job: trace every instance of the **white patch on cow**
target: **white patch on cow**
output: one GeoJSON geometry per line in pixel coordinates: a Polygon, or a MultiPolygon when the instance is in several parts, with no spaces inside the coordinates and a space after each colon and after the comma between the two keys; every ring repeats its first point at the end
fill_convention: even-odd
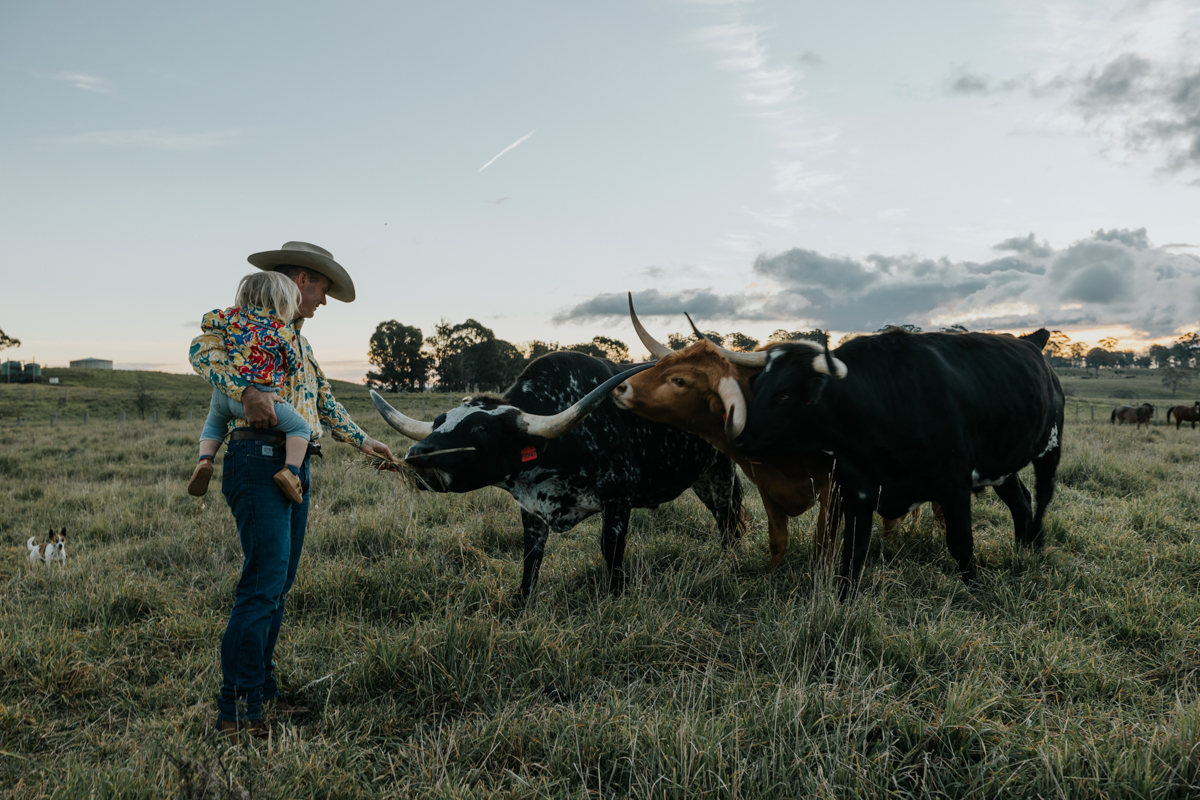
{"type": "Polygon", "coordinates": [[[773,365],[774,361],[782,355],[784,351],[783,348],[776,347],[768,351],[764,373],[770,370],[773,365]]]}
{"type": "Polygon", "coordinates": [[[1005,482],[1010,476],[1006,475],[991,479],[981,477],[978,471],[972,470],[972,488],[979,488],[999,485],[1005,482]]]}
{"type": "Polygon", "coordinates": [[[501,416],[508,413],[516,413],[514,408],[510,406],[501,406],[491,409],[483,409],[470,405],[461,405],[446,412],[446,418],[442,425],[436,428],[436,433],[447,433],[454,430],[457,426],[471,415],[480,414],[491,416],[501,416]]]}
{"type": "Polygon", "coordinates": [[[1057,425],[1053,425],[1051,429],[1047,445],[1038,458],[1045,456],[1048,452],[1058,447],[1059,445],[1057,425]]]}

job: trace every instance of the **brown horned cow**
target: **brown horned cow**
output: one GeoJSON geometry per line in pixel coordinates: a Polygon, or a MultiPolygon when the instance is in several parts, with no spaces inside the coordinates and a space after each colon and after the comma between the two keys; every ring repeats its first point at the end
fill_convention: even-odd
{"type": "Polygon", "coordinates": [[[1178,431],[1183,421],[1190,421],[1192,429],[1195,429],[1197,421],[1200,421],[1200,401],[1198,401],[1192,406],[1176,406],[1169,409],[1166,413],[1166,425],[1170,423],[1172,415],[1174,415],[1178,431]]]}
{"type": "MultiPolygon", "coordinates": [[[[767,515],[771,572],[781,563],[789,541],[788,521],[818,504],[819,512],[813,540],[818,556],[832,555],[827,523],[833,457],[819,452],[797,452],[784,461],[753,462],[734,447],[726,429],[727,416],[743,419],[753,394],[749,381],[765,366],[768,346],[749,354],[724,350],[702,337],[682,350],[674,351],[650,337],[635,314],[630,294],[630,314],[639,338],[658,362],[655,366],[627,379],[611,392],[617,405],[647,419],[662,422],[700,436],[739,465],[746,476],[757,486],[767,515]]],[[[899,524],[899,520],[884,520],[884,529],[887,533],[899,524]]]]}

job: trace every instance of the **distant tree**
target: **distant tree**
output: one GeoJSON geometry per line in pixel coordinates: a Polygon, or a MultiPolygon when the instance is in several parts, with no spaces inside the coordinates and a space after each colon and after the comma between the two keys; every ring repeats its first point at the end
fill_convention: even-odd
{"type": "Polygon", "coordinates": [[[1138,354],[1134,356],[1132,361],[1133,365],[1142,368],[1149,368],[1152,363],[1152,357],[1148,354],[1138,354]]]}
{"type": "Polygon", "coordinates": [[[962,333],[969,332],[967,328],[959,324],[955,324],[950,326],[940,328],[939,331],[947,333],[962,333]]]}
{"type": "Polygon", "coordinates": [[[1151,344],[1147,351],[1148,357],[1154,361],[1156,366],[1162,368],[1169,365],[1170,355],[1170,350],[1165,346],[1158,344],[1151,344]]]}
{"type": "Polygon", "coordinates": [[[1173,398],[1179,388],[1186,388],[1193,381],[1193,376],[1190,370],[1181,366],[1171,365],[1163,369],[1162,384],[1171,389],[1173,398]]]}
{"type": "Polygon", "coordinates": [[[1200,354],[1200,335],[1194,332],[1181,335],[1170,347],[1170,354],[1176,365],[1184,367],[1192,367],[1196,359],[1200,354]]]}
{"type": "Polygon", "coordinates": [[[525,363],[523,353],[510,343],[496,338],[494,332],[472,318],[454,326],[444,321],[435,326],[435,333],[425,340],[425,351],[436,362],[434,368],[439,386],[443,391],[499,390],[507,387],[523,368],[525,363]]]}
{"type": "Polygon", "coordinates": [[[585,354],[597,358],[602,359],[606,358],[606,353],[601,347],[591,342],[569,345],[566,350],[585,354]]]}
{"type": "MultiPolygon", "coordinates": [[[[808,331],[787,331],[779,328],[768,337],[768,342],[782,342],[800,340],[814,341],[823,346],[827,344],[829,338],[828,333],[820,329],[815,329],[808,331]]],[[[844,337],[839,344],[854,336],[849,334],[848,337],[844,337]]]]}
{"type": "Polygon", "coordinates": [[[624,342],[609,337],[601,336],[597,336],[592,339],[591,344],[600,349],[603,353],[603,357],[615,363],[628,363],[630,359],[628,347],[624,342]]]}
{"type": "Polygon", "coordinates": [[[672,333],[668,337],[667,344],[670,349],[678,351],[683,349],[692,343],[693,336],[689,334],[672,333]]]}
{"type": "Polygon", "coordinates": [[[727,349],[732,351],[745,352],[753,351],[759,344],[758,340],[739,332],[734,332],[726,335],[723,340],[723,346],[727,349]]]}
{"type": "Polygon", "coordinates": [[[1071,366],[1080,366],[1085,363],[1088,350],[1086,343],[1082,342],[1073,342],[1067,349],[1067,359],[1071,366]]]}
{"type": "Polygon", "coordinates": [[[132,401],[142,420],[145,420],[146,412],[152,410],[156,399],[154,395],[149,389],[144,372],[139,371],[137,375],[136,384],[136,390],[132,396],[132,401]]]}
{"type": "Polygon", "coordinates": [[[1044,356],[1052,366],[1067,366],[1069,358],[1070,337],[1061,331],[1056,330],[1051,332],[1050,338],[1043,350],[1044,356]]]}
{"type": "Polygon", "coordinates": [[[1094,347],[1089,350],[1085,357],[1085,364],[1088,369],[1094,369],[1098,378],[1099,370],[1103,367],[1111,367],[1115,361],[1112,353],[1099,347],[1094,347]]]}
{"type": "Polygon", "coordinates": [[[1113,352],[1118,344],[1118,340],[1114,337],[1106,337],[1099,340],[1099,347],[1106,351],[1113,352]]]}
{"type": "Polygon", "coordinates": [[[875,333],[881,333],[893,328],[897,328],[912,333],[917,333],[922,332],[921,328],[917,326],[909,324],[896,325],[892,324],[888,324],[875,331],[875,333]]]}
{"type": "Polygon", "coordinates": [[[369,363],[379,368],[379,372],[369,372],[366,377],[368,384],[391,392],[406,391],[420,391],[426,384],[432,359],[422,351],[424,341],[421,329],[392,320],[380,323],[370,338],[368,356],[369,363]]]}
{"type": "Polygon", "coordinates": [[[0,328],[0,351],[10,348],[19,348],[21,344],[20,340],[9,336],[0,328]]]}
{"type": "Polygon", "coordinates": [[[525,358],[530,362],[542,356],[562,349],[558,342],[546,342],[538,340],[532,340],[524,346],[523,351],[525,358]]]}

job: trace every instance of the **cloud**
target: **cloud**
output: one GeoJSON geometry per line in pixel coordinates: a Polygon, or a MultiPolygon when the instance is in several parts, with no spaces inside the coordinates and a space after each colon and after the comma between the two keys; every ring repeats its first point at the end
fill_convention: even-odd
{"type": "Polygon", "coordinates": [[[994,246],[992,249],[1000,252],[1009,251],[1035,258],[1044,258],[1050,255],[1053,251],[1047,242],[1038,243],[1032,232],[1026,237],[1013,237],[1005,240],[994,246]]]}
{"type": "Polygon", "coordinates": [[[1079,129],[1100,141],[1102,154],[1119,162],[1141,154],[1153,158],[1168,175],[1200,168],[1200,60],[1196,46],[1200,33],[1195,23],[1200,17],[1194,5],[1176,0],[1125,4],[1111,15],[1096,14],[1085,7],[1054,4],[1046,8],[1045,39],[1032,45],[1045,51],[1047,62],[1038,70],[1000,80],[958,66],[946,81],[946,93],[963,97],[988,97],[1019,90],[1031,98],[1058,98],[1061,119],[1054,124],[1057,129],[1079,129]]]}
{"type": "MultiPolygon", "coordinates": [[[[685,290],[673,295],[665,295],[655,289],[633,292],[633,301],[639,317],[690,314],[708,319],[720,318],[725,319],[741,317],[745,299],[735,295],[718,295],[707,289],[685,290]]],[[[615,294],[602,294],[568,309],[559,312],[551,318],[553,324],[608,318],[628,318],[628,300],[625,293],[615,294]]]]}
{"type": "MultiPolygon", "coordinates": [[[[634,294],[639,317],[690,312],[697,321],[770,321],[789,329],[814,326],[834,330],[871,331],[888,324],[913,324],[926,329],[961,323],[972,329],[1058,327],[1077,324],[1107,325],[1126,324],[1153,336],[1166,336],[1200,318],[1200,257],[1153,245],[1145,228],[1101,230],[1059,249],[1032,234],[1006,239],[994,248],[1006,254],[986,262],[875,253],[862,258],[825,254],[801,248],[756,257],[752,270],[759,280],[749,292],[722,294],[710,288],[668,292],[651,289],[634,294]]],[[[627,317],[625,295],[605,293],[555,314],[555,323],[627,317]]]]}
{"type": "Polygon", "coordinates": [[[99,93],[108,94],[114,92],[114,85],[109,81],[99,76],[66,71],[62,71],[46,77],[68,83],[76,88],[99,93]]]}
{"type": "Polygon", "coordinates": [[[55,140],[63,143],[93,145],[147,147],[166,150],[193,151],[209,149],[231,143],[237,135],[237,131],[230,131],[187,134],[179,134],[167,133],[157,129],[142,129],[144,130],[99,131],[61,137],[55,140]]]}

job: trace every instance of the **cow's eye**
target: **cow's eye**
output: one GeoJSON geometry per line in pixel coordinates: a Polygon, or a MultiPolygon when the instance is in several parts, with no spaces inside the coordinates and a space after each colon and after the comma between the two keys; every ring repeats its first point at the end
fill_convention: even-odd
{"type": "Polygon", "coordinates": [[[671,380],[676,386],[683,387],[686,385],[685,381],[681,378],[675,378],[671,380]]]}
{"type": "Polygon", "coordinates": [[[472,432],[477,434],[481,433],[485,433],[487,431],[487,427],[486,423],[480,423],[474,427],[472,432]]]}
{"type": "Polygon", "coordinates": [[[778,399],[779,404],[785,404],[791,401],[790,395],[785,394],[780,396],[779,401],[778,399]]]}

